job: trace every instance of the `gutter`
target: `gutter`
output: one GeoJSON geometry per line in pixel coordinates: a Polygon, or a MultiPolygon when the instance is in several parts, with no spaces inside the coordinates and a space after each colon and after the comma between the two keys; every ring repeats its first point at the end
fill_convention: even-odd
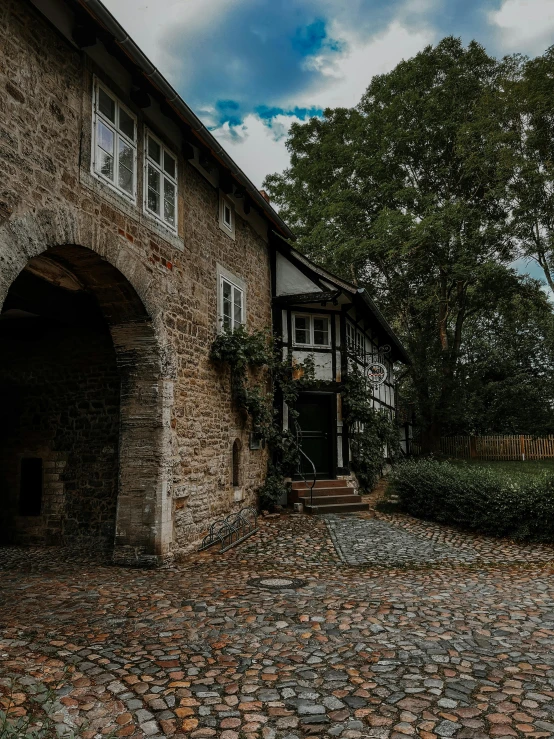
{"type": "Polygon", "coordinates": [[[246,191],[255,203],[285,238],[295,240],[294,234],[249,179],[175,90],[130,37],[100,0],[76,0],[96,20],[109,32],[127,56],[140,70],[163,96],[166,101],[190,127],[194,133],[246,191]]]}

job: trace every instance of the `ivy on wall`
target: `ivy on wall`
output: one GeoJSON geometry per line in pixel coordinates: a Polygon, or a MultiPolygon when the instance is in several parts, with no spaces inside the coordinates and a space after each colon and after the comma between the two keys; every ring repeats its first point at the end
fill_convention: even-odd
{"type": "Polygon", "coordinates": [[[385,455],[391,461],[395,461],[400,453],[399,431],[396,423],[386,412],[373,408],[372,401],[373,393],[367,386],[367,380],[357,366],[352,366],[343,382],[343,421],[347,424],[350,436],[351,466],[356,475],[361,486],[367,491],[371,490],[381,475],[385,461],[385,455]]]}
{"type": "Polygon", "coordinates": [[[229,367],[232,398],[236,408],[244,412],[246,419],[250,419],[252,431],[264,440],[270,450],[266,480],[259,491],[261,506],[276,505],[286,492],[285,478],[295,473],[299,466],[297,435],[299,430],[296,403],[299,393],[307,387],[314,387],[314,360],[310,356],[301,364],[294,364],[290,355],[283,359],[281,347],[267,331],[248,333],[242,326],[231,333],[224,333],[217,336],[212,345],[210,357],[215,362],[229,367]],[[275,403],[276,399],[286,402],[288,409],[288,429],[283,431],[281,415],[275,403]]]}
{"type": "MultiPolygon", "coordinates": [[[[270,450],[266,480],[259,491],[261,506],[276,505],[287,491],[284,479],[296,473],[299,468],[298,434],[299,428],[296,404],[300,391],[317,387],[314,358],[310,356],[301,363],[295,363],[290,354],[283,358],[281,345],[266,331],[248,333],[242,326],[231,333],[223,333],[217,336],[211,348],[211,359],[220,365],[229,367],[232,399],[236,408],[244,412],[246,422],[250,420],[252,431],[264,440],[270,450]],[[288,408],[288,429],[284,430],[279,409],[284,401],[288,408]]],[[[364,489],[370,490],[382,473],[385,451],[391,462],[396,459],[400,451],[397,425],[387,413],[373,409],[372,392],[367,387],[366,379],[356,366],[350,369],[343,383],[343,419],[349,428],[353,471],[364,489]]]]}

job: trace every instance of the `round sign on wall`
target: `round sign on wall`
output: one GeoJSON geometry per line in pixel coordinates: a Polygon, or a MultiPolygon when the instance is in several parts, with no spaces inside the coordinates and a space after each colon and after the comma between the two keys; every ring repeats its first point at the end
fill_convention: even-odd
{"type": "Polygon", "coordinates": [[[386,380],[387,376],[387,369],[383,363],[377,362],[372,362],[366,366],[366,376],[369,382],[370,382],[374,385],[380,385],[386,380]]]}

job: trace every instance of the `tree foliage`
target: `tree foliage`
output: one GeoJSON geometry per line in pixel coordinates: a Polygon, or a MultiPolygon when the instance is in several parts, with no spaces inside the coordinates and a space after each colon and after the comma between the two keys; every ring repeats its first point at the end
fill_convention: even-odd
{"type": "Polygon", "coordinates": [[[509,184],[509,199],[513,207],[512,228],[523,255],[534,261],[541,267],[550,289],[554,291],[554,68],[554,45],[542,56],[522,62],[522,74],[508,88],[512,114],[512,136],[508,152],[512,155],[513,174],[509,184]]]}
{"type": "Polygon", "coordinates": [[[494,308],[482,315],[475,315],[468,322],[466,337],[461,349],[461,362],[456,378],[455,402],[452,407],[445,431],[454,434],[530,434],[540,436],[554,434],[554,316],[547,298],[537,282],[529,278],[522,284],[518,283],[511,289],[506,289],[494,308]]]}
{"type": "Polygon", "coordinates": [[[497,305],[505,292],[525,291],[525,280],[509,267],[518,253],[519,233],[515,228],[513,204],[515,119],[512,93],[521,80],[526,61],[519,57],[495,60],[475,41],[464,47],[459,39],[449,37],[397,66],[390,73],[374,77],[357,108],[326,110],[323,118],[292,127],[288,143],[292,164],[285,172],[267,177],[264,186],[299,236],[299,248],[340,275],[366,287],[373,294],[403,340],[412,360],[405,378],[415,404],[427,449],[437,448],[439,436],[459,402],[461,368],[474,325],[497,305]]]}

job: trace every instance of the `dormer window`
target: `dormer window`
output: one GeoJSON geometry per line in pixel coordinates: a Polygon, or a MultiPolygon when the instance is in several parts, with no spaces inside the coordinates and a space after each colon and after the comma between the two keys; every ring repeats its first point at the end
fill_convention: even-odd
{"type": "Polygon", "coordinates": [[[235,239],[235,212],[233,204],[225,195],[221,194],[220,196],[219,213],[219,227],[232,238],[235,239]]]}
{"type": "Polygon", "coordinates": [[[145,137],[145,164],[144,187],[144,207],[146,212],[170,228],[175,231],[177,224],[177,159],[151,132],[147,131],[145,137]]]}
{"type": "Polygon", "coordinates": [[[117,192],[134,201],[136,196],[136,182],[137,126],[136,119],[128,109],[110,92],[96,81],[94,87],[93,156],[92,165],[93,173],[117,192]]]}
{"type": "Polygon", "coordinates": [[[294,345],[306,347],[320,347],[324,348],[330,346],[330,321],[328,316],[300,314],[293,314],[293,327],[294,345]]]}

